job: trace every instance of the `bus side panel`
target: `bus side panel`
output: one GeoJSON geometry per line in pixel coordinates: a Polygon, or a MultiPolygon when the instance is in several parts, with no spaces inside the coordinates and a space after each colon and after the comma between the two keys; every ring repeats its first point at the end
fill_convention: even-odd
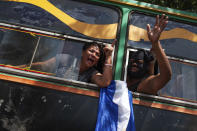
{"type": "Polygon", "coordinates": [[[145,106],[138,105],[134,105],[134,107],[136,131],[196,131],[197,129],[196,122],[197,124],[197,116],[171,111],[158,109],[145,106]]]}
{"type": "MultiPolygon", "coordinates": [[[[98,98],[82,95],[49,89],[37,87],[21,84],[5,81],[0,81],[0,124],[1,122],[0,130],[3,131],[11,130],[30,131],[41,131],[45,130],[50,131],[61,131],[65,130],[76,131],[85,131],[94,130],[96,125],[97,114],[98,104],[98,98]]],[[[173,111],[163,110],[145,106],[138,105],[134,104],[134,115],[135,119],[136,131],[176,131],[174,130],[183,131],[196,131],[197,129],[196,122],[197,124],[197,116],[182,113],[173,111]]]]}
{"type": "Polygon", "coordinates": [[[73,131],[91,131],[95,129],[97,113],[98,99],[94,97],[89,97],[89,96],[73,94],[73,93],[64,92],[37,87],[5,81],[0,81],[0,124],[1,122],[0,130],[3,131],[11,130],[30,131],[64,131],[68,130],[73,131]]]}

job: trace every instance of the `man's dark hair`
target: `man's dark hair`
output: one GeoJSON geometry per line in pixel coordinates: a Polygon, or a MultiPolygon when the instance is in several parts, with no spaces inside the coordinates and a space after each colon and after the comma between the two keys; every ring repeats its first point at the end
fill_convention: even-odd
{"type": "Polygon", "coordinates": [[[129,54],[129,59],[131,59],[131,57],[136,56],[139,54],[143,52],[144,56],[144,60],[143,58],[144,62],[148,63],[154,60],[154,58],[151,52],[149,51],[147,51],[143,49],[139,49],[135,52],[133,52],[129,54]]]}
{"type": "Polygon", "coordinates": [[[96,43],[97,42],[92,42],[90,43],[86,42],[83,47],[83,51],[87,50],[89,47],[93,46],[97,46],[99,48],[100,56],[100,57],[98,61],[97,66],[96,64],[94,68],[100,72],[101,73],[103,73],[103,68],[105,60],[105,56],[103,48],[104,48],[104,45],[96,43]]]}

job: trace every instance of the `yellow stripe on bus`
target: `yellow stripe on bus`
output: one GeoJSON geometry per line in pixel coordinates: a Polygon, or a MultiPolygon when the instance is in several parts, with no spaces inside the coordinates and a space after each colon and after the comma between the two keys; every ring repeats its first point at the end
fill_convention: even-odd
{"type": "MultiPolygon", "coordinates": [[[[95,24],[90,24],[82,22],[79,21],[66,14],[66,13],[57,8],[47,0],[8,0],[6,1],[22,2],[35,5],[45,10],[50,13],[56,17],[61,21],[67,25],[72,29],[80,33],[90,37],[102,39],[114,39],[116,36],[118,23],[110,24],[101,24],[103,25],[95,24]]],[[[180,38],[189,40],[195,42],[197,42],[197,34],[191,32],[185,29],[181,28],[175,28],[173,29],[168,31],[164,31],[161,36],[160,39],[161,40],[165,39],[180,38]]],[[[147,33],[145,29],[130,25],[129,30],[129,40],[136,41],[140,41],[142,38],[144,41],[148,41],[147,33]]]]}
{"type": "MultiPolygon", "coordinates": [[[[193,42],[197,42],[197,34],[194,33],[182,28],[176,28],[166,31],[163,32],[160,38],[160,40],[169,39],[177,38],[189,40],[193,42]]],[[[145,41],[150,41],[148,40],[147,31],[145,29],[137,27],[133,25],[130,25],[129,30],[129,40],[135,41],[139,41],[143,39],[145,41]]]]}
{"type": "Polygon", "coordinates": [[[50,13],[56,17],[61,21],[67,25],[73,30],[90,37],[104,39],[113,39],[116,37],[117,29],[118,24],[117,23],[111,24],[90,24],[82,22],[79,21],[66,14],[66,13],[62,11],[49,2],[50,1],[44,0],[7,0],[5,1],[21,2],[25,3],[32,4],[41,8],[45,10],[50,13]]]}

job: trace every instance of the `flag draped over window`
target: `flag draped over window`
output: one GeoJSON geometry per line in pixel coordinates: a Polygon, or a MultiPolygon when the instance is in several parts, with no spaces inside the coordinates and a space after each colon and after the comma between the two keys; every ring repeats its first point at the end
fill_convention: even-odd
{"type": "Polygon", "coordinates": [[[100,93],[99,106],[97,120],[95,131],[135,131],[134,116],[133,112],[132,95],[130,91],[128,91],[127,84],[125,83],[127,82],[115,80],[117,81],[112,81],[110,85],[106,88],[101,88],[100,93]]]}

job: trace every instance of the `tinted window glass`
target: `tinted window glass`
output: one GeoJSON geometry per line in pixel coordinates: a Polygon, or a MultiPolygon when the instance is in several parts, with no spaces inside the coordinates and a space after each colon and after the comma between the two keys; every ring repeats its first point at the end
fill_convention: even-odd
{"type": "MultiPolygon", "coordinates": [[[[180,58],[184,58],[192,60],[197,60],[197,51],[196,53],[197,47],[197,39],[196,41],[197,33],[197,26],[182,23],[169,20],[168,24],[161,36],[160,38],[163,50],[164,48],[167,55],[178,57],[180,58]]],[[[128,45],[137,48],[146,48],[150,49],[152,44],[148,41],[146,29],[146,25],[149,24],[153,27],[155,23],[155,17],[149,16],[143,14],[133,13],[135,14],[131,14],[129,28],[129,38],[128,45]]]]}
{"type": "Polygon", "coordinates": [[[171,81],[161,90],[160,90],[159,94],[162,95],[177,97],[186,98],[184,99],[192,100],[196,100],[197,102],[197,88],[196,90],[197,84],[197,65],[193,65],[185,63],[181,63],[176,61],[171,61],[173,60],[170,61],[172,69],[173,72],[171,81]]]}
{"type": "Polygon", "coordinates": [[[26,63],[30,63],[35,48],[38,40],[38,37],[30,34],[11,30],[4,29],[0,28],[0,64],[12,65],[16,66],[17,65],[21,65],[26,63]]]}
{"type": "MultiPolygon", "coordinates": [[[[28,47],[32,50],[30,51],[24,47],[23,49],[30,54],[25,55],[19,58],[21,59],[25,56],[25,60],[21,60],[22,62],[17,63],[11,60],[11,57],[9,57],[10,61],[8,63],[8,59],[4,60],[3,59],[6,55],[2,56],[1,64],[7,67],[10,65],[15,66],[14,69],[18,69],[31,72],[44,74],[74,80],[78,80],[79,76],[79,69],[82,53],[82,48],[84,44],[84,41],[97,41],[106,43],[110,43],[116,38],[117,34],[119,18],[119,13],[116,8],[105,7],[103,4],[102,6],[94,2],[90,2],[71,0],[47,0],[43,5],[42,1],[20,1],[0,0],[0,26],[7,28],[13,28],[22,31],[32,32],[32,35],[24,33],[34,38],[36,40],[29,40],[32,42],[22,42],[32,44],[28,47]],[[65,37],[69,39],[58,39],[61,38],[65,38],[65,37]]],[[[5,54],[8,50],[13,54],[12,49],[2,48],[5,54]]],[[[0,35],[0,39],[3,39],[3,35],[0,35]]],[[[18,37],[13,36],[12,40],[18,37]]],[[[94,60],[88,60],[93,62],[95,64],[94,60]]],[[[23,32],[16,32],[20,34],[23,32]]],[[[16,43],[12,45],[17,46],[16,43]]],[[[18,56],[21,53],[17,53],[18,56]]]]}
{"type": "Polygon", "coordinates": [[[78,80],[79,69],[82,51],[82,49],[83,43],[78,41],[68,40],[62,40],[51,38],[45,37],[41,37],[39,45],[34,58],[33,62],[30,67],[31,70],[36,70],[44,72],[48,72],[50,76],[51,75],[67,79],[78,80]],[[37,66],[38,63],[40,66],[37,66]]]}
{"type": "Polygon", "coordinates": [[[28,26],[35,28],[41,28],[45,30],[55,31],[61,33],[77,36],[89,38],[111,42],[116,36],[118,25],[119,14],[116,10],[94,4],[81,2],[79,1],[67,0],[61,1],[63,0],[57,0],[45,1],[45,4],[41,4],[42,1],[35,1],[37,2],[29,1],[24,3],[19,1],[16,2],[5,0],[0,2],[0,22],[6,22],[28,26]]]}

